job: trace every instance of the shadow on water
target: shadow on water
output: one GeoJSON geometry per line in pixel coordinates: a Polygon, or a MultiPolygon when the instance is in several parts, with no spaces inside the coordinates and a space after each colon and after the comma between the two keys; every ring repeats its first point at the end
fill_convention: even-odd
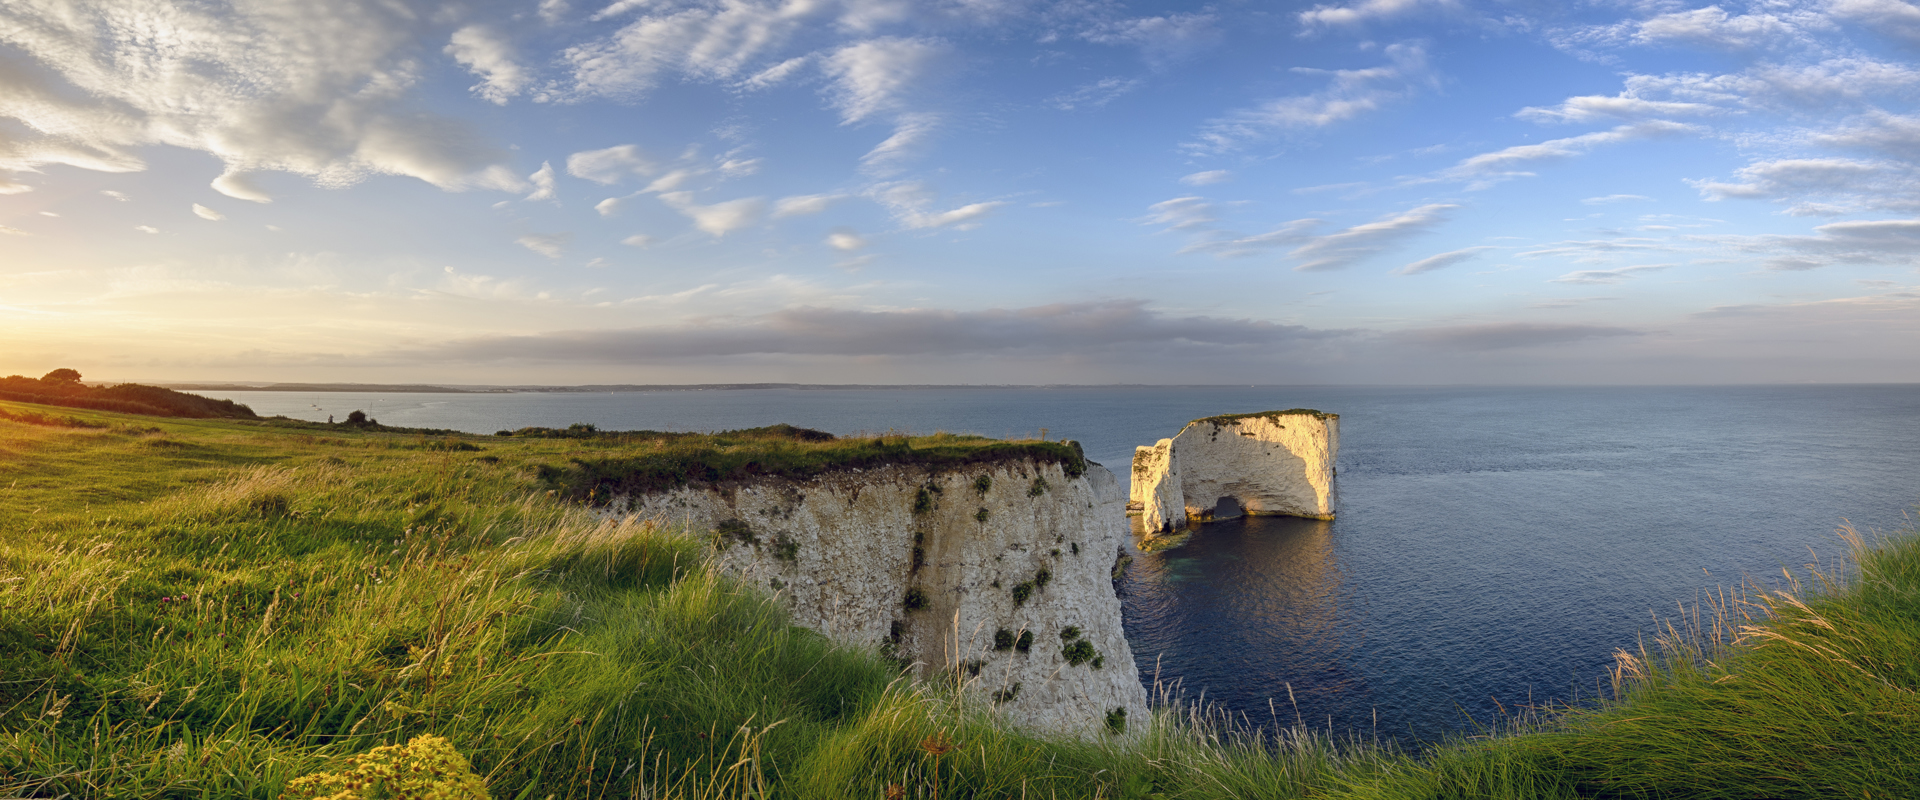
{"type": "Polygon", "coordinates": [[[1334,548],[1335,523],[1286,517],[1240,517],[1199,526],[1183,546],[1140,555],[1124,581],[1129,637],[1144,680],[1180,675],[1186,693],[1247,713],[1255,724],[1270,724],[1248,709],[1270,709],[1279,723],[1321,726],[1369,716],[1367,680],[1351,668],[1353,651],[1361,645],[1362,629],[1347,623],[1353,599],[1334,548]]]}

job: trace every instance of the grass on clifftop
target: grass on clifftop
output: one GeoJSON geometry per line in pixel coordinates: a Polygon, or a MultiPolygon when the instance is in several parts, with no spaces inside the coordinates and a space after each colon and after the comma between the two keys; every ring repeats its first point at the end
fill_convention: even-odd
{"type": "Polygon", "coordinates": [[[926,436],[890,435],[840,438],[819,431],[783,425],[710,434],[641,432],[596,432],[590,426],[578,425],[566,430],[528,429],[512,432],[513,437],[570,439],[618,451],[589,457],[570,457],[566,465],[541,469],[539,478],[571,499],[600,504],[622,494],[641,494],[693,484],[715,484],[769,476],[802,479],[830,472],[900,465],[952,468],[1014,460],[1060,463],[1070,477],[1084,474],[1086,461],[1077,442],[1001,441],[979,436],[942,433],[926,436]]]}
{"type": "Polygon", "coordinates": [[[1861,578],[1823,577],[1792,594],[1729,598],[1622,661],[1618,700],[1517,724],[1506,734],[1445,744],[1417,757],[1294,731],[1264,737],[1195,710],[1166,705],[1123,736],[1057,742],[1008,729],[943,685],[912,685],[873,651],[843,648],[789,624],[776,599],[709,571],[703,538],[635,521],[603,522],[542,484],[537,468],[573,458],[622,457],[625,445],[577,438],[463,437],[456,442],[370,432],[327,434],[218,421],[152,419],[0,403],[8,414],[74,419],[90,427],[0,421],[0,797],[275,798],[298,776],[343,770],[355,756],[437,734],[467,757],[493,798],[1421,798],[1920,797],[1920,673],[1920,546],[1911,537],[1860,550],[1861,578]]]}
{"type": "Polygon", "coordinates": [[[1212,423],[1218,427],[1244,419],[1257,418],[1276,418],[1284,416],[1299,415],[1311,416],[1319,420],[1338,419],[1338,414],[1314,409],[1295,408],[1291,409],[1237,414],[1217,415],[1194,420],[1188,424],[1212,423]]]}

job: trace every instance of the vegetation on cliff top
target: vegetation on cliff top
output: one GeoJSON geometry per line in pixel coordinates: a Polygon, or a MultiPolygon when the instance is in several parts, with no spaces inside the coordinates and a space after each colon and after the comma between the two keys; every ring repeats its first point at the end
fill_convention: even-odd
{"type": "Polygon", "coordinates": [[[17,375],[0,378],[0,400],[168,417],[253,419],[257,416],[246,406],[227,400],[216,400],[159,387],[128,383],[109,386],[91,386],[81,382],[81,374],[73,369],[57,369],[38,379],[17,375]]]}
{"type": "Polygon", "coordinates": [[[1244,419],[1257,418],[1276,418],[1284,416],[1299,415],[1311,416],[1319,420],[1338,419],[1338,414],[1314,409],[1295,408],[1291,409],[1237,414],[1215,415],[1194,420],[1188,424],[1210,423],[1216,426],[1221,426],[1244,419]]]}
{"type": "MultiPolygon", "coordinates": [[[[1729,596],[1678,621],[1647,647],[1622,656],[1613,698],[1576,709],[1546,712],[1414,755],[1275,725],[1262,733],[1171,702],[1124,724],[1129,734],[1078,741],[1042,739],[1007,728],[949,685],[912,685],[875,652],[840,647],[789,623],[776,599],[710,571],[706,538],[635,521],[606,522],[546,491],[538,467],[571,458],[623,455],[622,446],[588,439],[464,437],[481,451],[425,446],[435,440],[368,430],[308,431],[226,421],[140,418],[75,410],[76,427],[0,422],[0,797],[280,797],[303,775],[346,774],[387,748],[443,737],[498,798],[1696,798],[1920,797],[1920,539],[1859,544],[1857,577],[1823,572],[1787,592],[1729,596]]],[[[8,415],[48,415],[50,408],[0,403],[8,415]]]]}
{"type": "Polygon", "coordinates": [[[902,465],[944,469],[1019,460],[1061,464],[1069,476],[1083,475],[1087,463],[1078,443],[1031,440],[1007,441],[941,432],[930,436],[884,435],[872,437],[836,437],[828,433],[784,425],[717,433],[599,432],[582,425],[566,431],[528,429],[512,432],[515,437],[574,439],[619,448],[619,452],[593,457],[572,457],[565,465],[542,468],[538,477],[569,498],[602,504],[618,496],[659,491],[689,485],[716,484],[765,477],[804,479],[827,473],[902,465]]]}

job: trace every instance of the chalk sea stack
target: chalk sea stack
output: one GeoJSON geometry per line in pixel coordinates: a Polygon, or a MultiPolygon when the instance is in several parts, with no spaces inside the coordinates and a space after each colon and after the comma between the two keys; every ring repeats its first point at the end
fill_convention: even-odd
{"type": "Polygon", "coordinates": [[[1191,421],[1175,437],[1137,448],[1132,467],[1129,511],[1138,514],[1147,533],[1187,527],[1191,523],[1249,515],[1278,515],[1331,520],[1335,513],[1335,463],[1338,447],[1338,415],[1309,409],[1286,410],[1210,417],[1191,421]]]}

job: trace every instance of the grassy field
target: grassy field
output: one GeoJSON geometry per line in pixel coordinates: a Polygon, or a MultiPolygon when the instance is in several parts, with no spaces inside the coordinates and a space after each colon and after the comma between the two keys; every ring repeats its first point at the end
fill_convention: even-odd
{"type": "MultiPolygon", "coordinates": [[[[1501,731],[1412,754],[1293,730],[1255,731],[1170,702],[1125,735],[1080,741],[1041,740],[1001,725],[951,686],[908,684],[888,661],[790,626],[775,599],[707,570],[705,536],[594,517],[575,499],[619,465],[659,457],[663,446],[644,437],[415,435],[230,421],[162,419],[0,402],[0,797],[316,797],[300,776],[347,771],[377,749],[444,736],[496,798],[1150,798],[1915,797],[1920,784],[1920,546],[1910,537],[1859,549],[1859,575],[1809,575],[1797,592],[1727,596],[1621,657],[1615,700],[1502,723],[1501,731]]],[[[824,444],[779,431],[673,444],[714,469],[813,468],[824,444]]],[[[900,458],[972,458],[1010,445],[900,437],[835,445],[900,458]]]]}

